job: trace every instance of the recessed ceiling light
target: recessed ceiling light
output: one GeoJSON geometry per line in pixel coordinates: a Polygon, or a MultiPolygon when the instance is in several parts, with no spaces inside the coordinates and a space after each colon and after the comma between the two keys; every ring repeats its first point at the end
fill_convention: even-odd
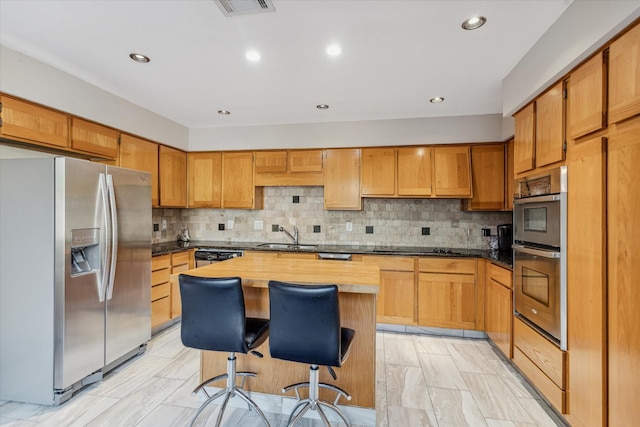
{"type": "Polygon", "coordinates": [[[142,63],[146,63],[150,62],[150,58],[148,56],[138,53],[131,53],[129,56],[131,59],[137,62],[142,63]]]}
{"type": "Polygon", "coordinates": [[[331,44],[333,45],[328,46],[326,50],[326,53],[330,56],[338,56],[341,54],[342,50],[340,46],[336,44],[331,44]]]}
{"type": "Polygon", "coordinates": [[[482,26],[486,23],[486,18],[482,16],[475,16],[465,20],[462,24],[462,28],[466,30],[474,30],[481,27],[482,26]]]}
{"type": "Polygon", "coordinates": [[[446,99],[442,97],[433,97],[435,98],[431,98],[430,101],[432,103],[440,103],[444,101],[446,99]]]}
{"type": "Polygon", "coordinates": [[[218,114],[223,115],[229,115],[231,114],[230,111],[226,110],[218,110],[218,114]]]}
{"type": "Polygon", "coordinates": [[[320,110],[324,110],[329,109],[329,105],[325,104],[320,104],[315,107],[320,110]]]}
{"type": "Polygon", "coordinates": [[[250,61],[254,62],[258,62],[261,58],[260,52],[254,51],[253,50],[246,53],[246,58],[250,61]]]}

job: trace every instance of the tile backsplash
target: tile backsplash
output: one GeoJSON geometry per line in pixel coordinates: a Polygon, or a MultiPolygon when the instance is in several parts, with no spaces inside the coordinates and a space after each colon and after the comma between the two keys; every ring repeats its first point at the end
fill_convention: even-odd
{"type": "Polygon", "coordinates": [[[299,243],[313,244],[384,245],[488,249],[490,238],[483,236],[482,228],[489,228],[492,236],[496,236],[496,225],[512,222],[511,212],[461,212],[459,199],[364,199],[363,211],[328,211],[323,209],[323,187],[265,187],[264,192],[264,210],[214,209],[153,209],[153,223],[160,225],[160,231],[153,233],[153,243],[175,241],[183,228],[188,227],[192,240],[289,243],[289,239],[284,233],[271,231],[273,225],[283,226],[292,233],[294,225],[299,228],[299,243]],[[262,221],[262,230],[255,230],[256,222],[262,221]],[[162,230],[162,219],[167,221],[167,230],[162,230]],[[429,227],[429,235],[423,235],[424,227],[429,227]],[[219,230],[219,224],[224,224],[225,230],[219,230]],[[233,228],[229,229],[229,221],[233,221],[233,228]],[[350,222],[352,231],[347,231],[350,222]]]}

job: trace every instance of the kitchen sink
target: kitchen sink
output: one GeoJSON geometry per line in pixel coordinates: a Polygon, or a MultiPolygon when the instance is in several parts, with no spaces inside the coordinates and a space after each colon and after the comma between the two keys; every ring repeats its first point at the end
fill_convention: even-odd
{"type": "Polygon", "coordinates": [[[313,250],[318,247],[315,245],[286,244],[276,243],[264,243],[266,244],[261,244],[256,247],[263,248],[273,249],[290,250],[313,250]]]}

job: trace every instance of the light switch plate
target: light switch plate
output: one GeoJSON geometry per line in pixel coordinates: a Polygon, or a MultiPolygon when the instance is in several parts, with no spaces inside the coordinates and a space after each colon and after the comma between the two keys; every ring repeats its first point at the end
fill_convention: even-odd
{"type": "Polygon", "coordinates": [[[232,230],[234,226],[234,220],[227,220],[227,230],[232,230]]]}
{"type": "Polygon", "coordinates": [[[166,219],[162,219],[162,223],[161,221],[162,226],[162,230],[166,230],[167,228],[167,223],[166,219]]]}
{"type": "Polygon", "coordinates": [[[352,232],[353,228],[353,226],[351,222],[347,222],[346,225],[346,231],[348,232],[352,232]]]}
{"type": "Polygon", "coordinates": [[[263,221],[261,220],[255,220],[254,223],[254,230],[263,230],[263,221]]]}

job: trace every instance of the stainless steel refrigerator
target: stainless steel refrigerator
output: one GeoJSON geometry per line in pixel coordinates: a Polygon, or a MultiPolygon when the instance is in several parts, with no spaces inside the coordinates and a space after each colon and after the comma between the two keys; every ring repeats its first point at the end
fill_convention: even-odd
{"type": "Polygon", "coordinates": [[[45,404],[60,404],[83,386],[99,380],[105,372],[144,350],[150,337],[151,241],[151,176],[146,173],[70,158],[0,159],[0,399],[45,404]]]}

